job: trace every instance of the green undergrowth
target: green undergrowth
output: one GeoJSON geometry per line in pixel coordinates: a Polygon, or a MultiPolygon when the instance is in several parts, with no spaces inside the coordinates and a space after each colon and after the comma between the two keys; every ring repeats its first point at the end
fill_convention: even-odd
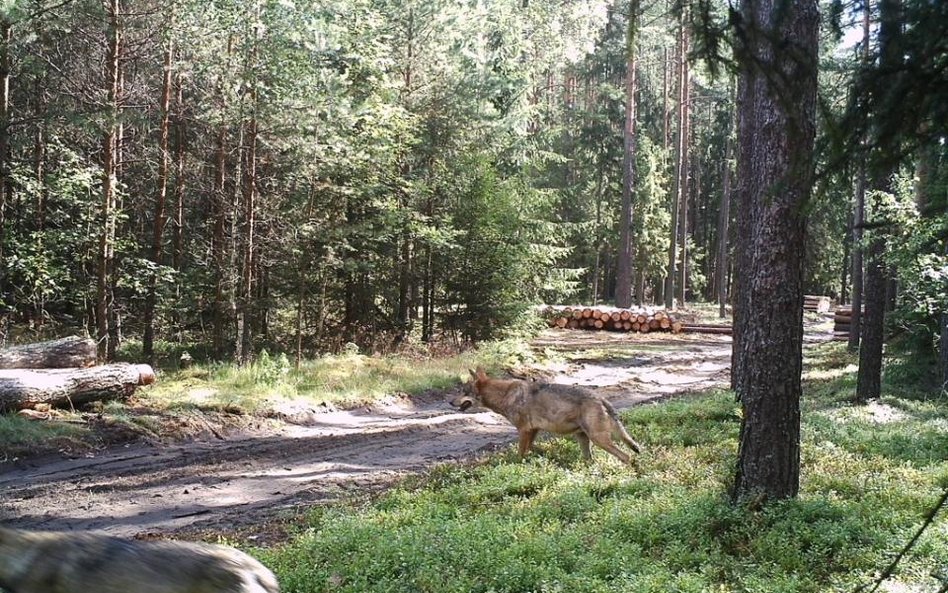
{"type": "MultiPolygon", "coordinates": [[[[469,466],[446,465],[371,502],[316,508],[291,543],[259,554],[277,572],[285,592],[361,592],[696,591],[814,592],[851,590],[871,580],[914,533],[948,482],[948,402],[905,390],[863,407],[851,405],[849,357],[830,345],[811,359],[803,403],[802,482],[799,498],[752,508],[731,505],[727,496],[735,464],[741,410],[730,392],[703,393],[638,407],[622,414],[625,425],[647,449],[630,469],[595,448],[592,465],[582,463],[578,446],[564,438],[541,440],[537,453],[521,463],[512,448],[469,466]]],[[[941,516],[900,564],[889,591],[935,591],[948,566],[948,517],[941,516]]]]}

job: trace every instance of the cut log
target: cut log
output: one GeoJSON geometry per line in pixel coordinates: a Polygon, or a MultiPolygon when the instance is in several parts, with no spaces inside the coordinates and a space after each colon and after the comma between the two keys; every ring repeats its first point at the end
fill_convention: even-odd
{"type": "Polygon", "coordinates": [[[804,310],[824,313],[829,311],[831,301],[828,296],[814,295],[804,295],[804,310]]]}
{"type": "Polygon", "coordinates": [[[33,407],[37,404],[44,403],[56,407],[78,406],[89,402],[128,398],[138,386],[152,384],[155,380],[154,370],[148,365],[120,363],[81,369],[52,369],[46,370],[16,369],[0,370],[0,412],[33,407]]]}
{"type": "Polygon", "coordinates": [[[0,351],[0,369],[24,369],[88,367],[94,365],[96,361],[96,346],[94,340],[77,337],[67,337],[61,339],[7,348],[0,351]]]}
{"type": "Polygon", "coordinates": [[[688,333],[702,333],[711,334],[732,335],[732,327],[720,325],[718,326],[690,324],[682,324],[681,331],[688,333]]]}

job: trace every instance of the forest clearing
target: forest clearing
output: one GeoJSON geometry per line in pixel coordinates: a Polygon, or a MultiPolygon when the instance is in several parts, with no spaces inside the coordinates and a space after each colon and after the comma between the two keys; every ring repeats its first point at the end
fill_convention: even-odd
{"type": "Polygon", "coordinates": [[[925,0],[82,0],[0,1],[0,593],[201,593],[670,591],[733,592],[948,593],[948,2],[925,0]]]}
{"type": "MultiPolygon", "coordinates": [[[[77,451],[72,459],[27,457],[24,461],[6,460],[0,467],[0,487],[5,493],[0,509],[9,525],[56,529],[101,529],[118,535],[171,534],[206,522],[225,531],[267,523],[282,511],[377,492],[404,477],[453,461],[471,462],[482,451],[491,451],[513,440],[515,433],[506,421],[487,412],[461,414],[446,404],[452,390],[386,397],[352,409],[330,410],[306,400],[273,401],[276,409],[295,412],[279,421],[267,410],[254,426],[240,429],[197,427],[204,439],[162,445],[160,440],[174,435],[157,435],[154,443],[137,442],[95,450],[91,446],[77,451]]],[[[635,404],[680,393],[726,386],[730,351],[728,340],[680,339],[673,345],[594,339],[579,339],[570,332],[548,332],[540,336],[532,347],[561,352],[557,362],[519,369],[531,376],[548,377],[553,382],[591,386],[621,409],[635,404]]],[[[179,385],[185,391],[198,394],[214,381],[179,385]]],[[[145,391],[136,407],[147,407],[152,397],[145,391]]],[[[173,409],[166,411],[165,426],[177,420],[173,409]]],[[[459,369],[455,382],[467,371],[459,369]]]]}

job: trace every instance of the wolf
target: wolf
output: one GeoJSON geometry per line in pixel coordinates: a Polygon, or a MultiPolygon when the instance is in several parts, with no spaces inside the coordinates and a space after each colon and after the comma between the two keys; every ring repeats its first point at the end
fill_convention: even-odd
{"type": "Polygon", "coordinates": [[[243,552],[227,546],[175,541],[141,541],[124,539],[93,532],[47,532],[19,530],[0,526],[0,590],[9,593],[279,593],[279,585],[273,573],[257,560],[243,552]]]}
{"type": "Polygon", "coordinates": [[[531,448],[537,433],[542,430],[558,434],[571,434],[579,443],[584,459],[591,460],[590,441],[616,457],[624,463],[631,463],[631,456],[618,447],[612,437],[617,436],[638,454],[643,449],[628,433],[619,420],[616,410],[609,402],[580,387],[519,380],[503,380],[489,378],[480,366],[471,371],[471,380],[464,384],[463,393],[450,401],[451,405],[464,411],[477,403],[507,418],[516,428],[519,434],[519,453],[522,458],[531,448]]]}

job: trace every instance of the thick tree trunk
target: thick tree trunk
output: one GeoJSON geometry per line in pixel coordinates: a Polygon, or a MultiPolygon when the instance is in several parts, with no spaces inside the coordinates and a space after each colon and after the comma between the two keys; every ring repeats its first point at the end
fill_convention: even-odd
{"type": "Polygon", "coordinates": [[[168,39],[166,47],[161,102],[161,118],[159,142],[159,163],[152,243],[152,261],[156,268],[149,276],[144,312],[144,328],[142,345],[144,358],[150,363],[154,364],[154,321],[157,304],[157,280],[158,268],[162,265],[163,253],[163,240],[166,217],[165,211],[166,203],[170,160],[169,151],[170,125],[170,110],[172,90],[172,65],[174,54],[173,38],[172,37],[174,25],[173,16],[169,16],[167,33],[168,39]]]}
{"type": "Polygon", "coordinates": [[[736,52],[739,64],[738,117],[739,156],[738,160],[739,208],[747,217],[739,230],[752,229],[751,234],[738,234],[742,253],[737,271],[742,297],[740,336],[734,336],[741,367],[738,388],[743,411],[734,494],[735,500],[788,498],[796,496],[799,487],[801,374],[802,368],[802,267],[804,248],[805,214],[813,180],[819,14],[816,0],[803,0],[787,5],[771,0],[743,0],[736,52]]]}
{"type": "Polygon", "coordinates": [[[632,269],[633,257],[632,236],[633,198],[635,183],[636,140],[635,136],[636,102],[636,57],[638,0],[632,0],[629,8],[630,12],[626,40],[626,106],[624,130],[623,186],[619,225],[620,232],[615,291],[615,303],[617,307],[630,307],[632,303],[632,269]]]}
{"type": "Polygon", "coordinates": [[[51,369],[47,370],[17,369],[0,370],[0,412],[34,407],[38,404],[47,404],[54,407],[65,407],[80,406],[90,402],[128,398],[138,386],[152,384],[155,380],[154,370],[147,365],[119,363],[80,369],[51,369]]]}
{"type": "Polygon", "coordinates": [[[86,367],[94,365],[96,361],[96,343],[91,339],[75,337],[67,337],[62,339],[7,348],[0,350],[0,369],[13,369],[18,368],[29,369],[86,367]]]}

